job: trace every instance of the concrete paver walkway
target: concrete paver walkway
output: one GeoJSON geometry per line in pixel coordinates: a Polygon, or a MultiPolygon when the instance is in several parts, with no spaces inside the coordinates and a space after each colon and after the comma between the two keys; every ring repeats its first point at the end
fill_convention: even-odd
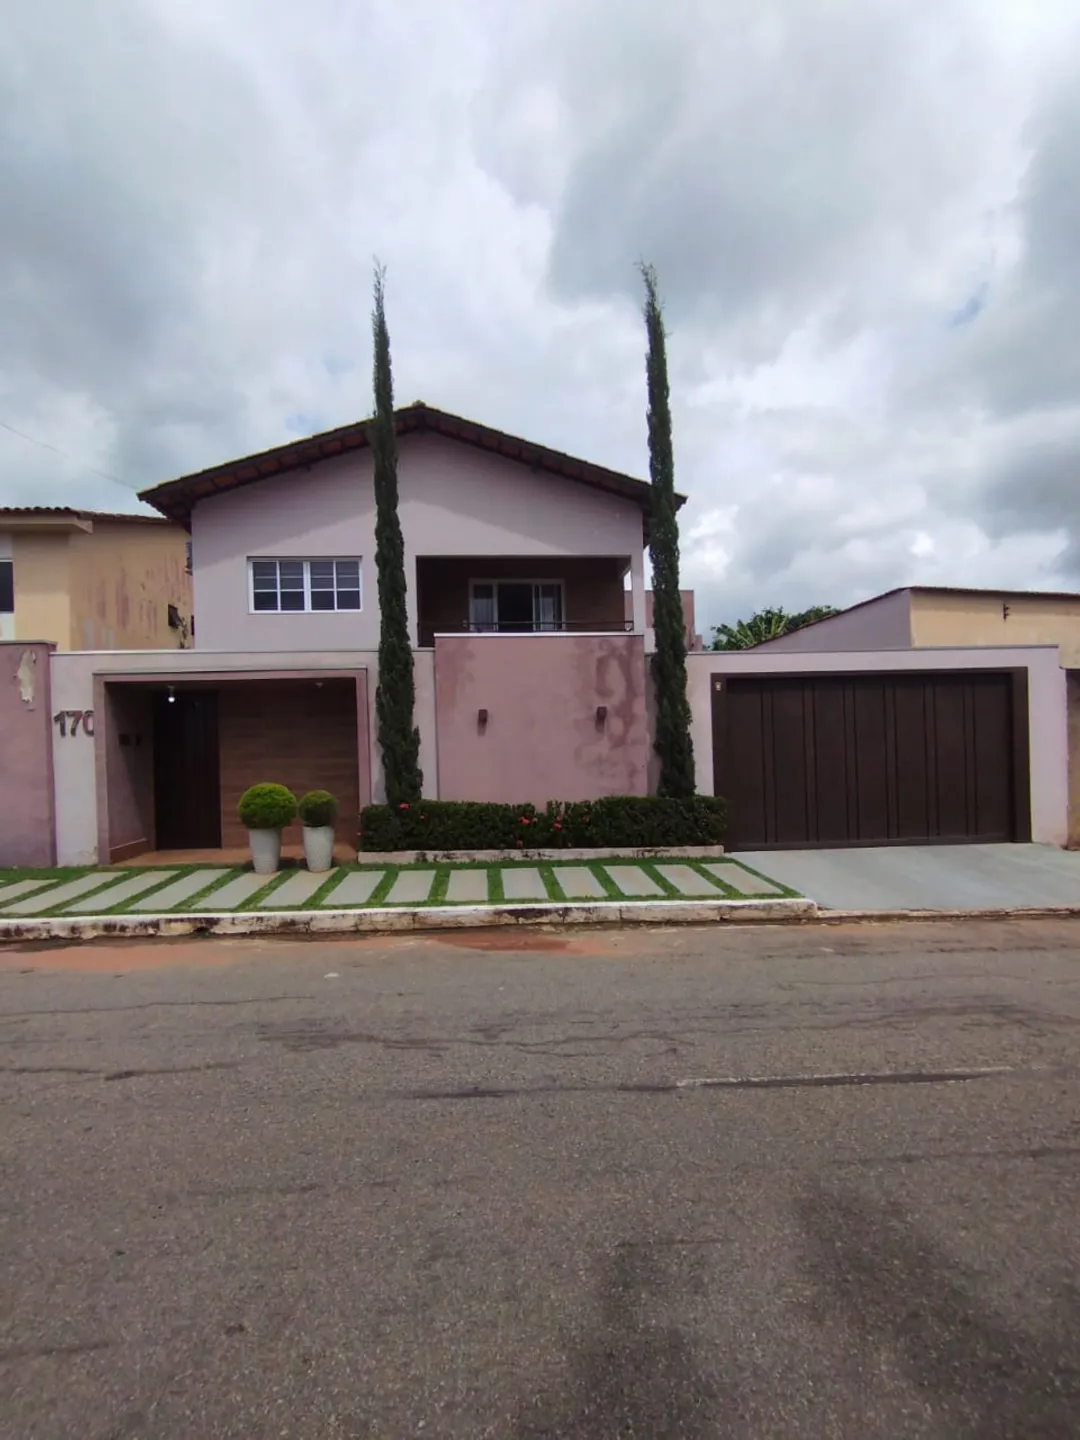
{"type": "MultiPolygon", "coordinates": [[[[119,879],[119,871],[110,871],[85,875],[49,890],[36,892],[5,906],[5,910],[16,915],[37,913],[40,909],[64,906],[69,901],[86,896],[90,891],[100,890],[107,882],[119,879]]],[[[107,909],[110,901],[102,899],[101,908],[107,909]]]]}
{"type": "Polygon", "coordinates": [[[606,891],[597,876],[589,869],[583,866],[563,866],[556,869],[555,874],[557,883],[565,896],[570,899],[601,899],[605,897],[606,891]]]}
{"type": "Polygon", "coordinates": [[[961,910],[1080,905],[1080,854],[1038,844],[1003,844],[999,845],[911,846],[742,853],[737,857],[829,909],[874,910],[935,909],[961,910]]]}
{"type": "Polygon", "coordinates": [[[323,905],[337,908],[363,905],[367,903],[385,876],[385,871],[362,871],[347,874],[323,899],[323,905]]]}
{"type": "MultiPolygon", "coordinates": [[[[135,911],[159,913],[166,911],[182,903],[230,873],[227,869],[200,869],[180,878],[163,889],[140,897],[130,908],[135,911]]],[[[167,871],[162,873],[167,875],[173,873],[167,871]]]]}
{"type": "Polygon", "coordinates": [[[307,908],[328,911],[375,906],[412,907],[434,904],[463,905],[571,903],[620,901],[715,900],[783,895],[783,890],[728,859],[708,864],[639,862],[628,859],[601,862],[553,862],[543,866],[528,864],[380,866],[314,874],[302,869],[287,869],[272,877],[257,875],[245,868],[199,868],[178,875],[177,869],[98,868],[84,874],[20,879],[6,885],[0,873],[0,917],[41,915],[94,916],[116,911],[138,915],[286,911],[307,908]]]}

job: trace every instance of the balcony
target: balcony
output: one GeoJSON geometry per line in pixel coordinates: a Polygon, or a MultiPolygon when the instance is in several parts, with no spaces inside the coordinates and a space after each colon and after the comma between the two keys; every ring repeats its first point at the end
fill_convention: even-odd
{"type": "Polygon", "coordinates": [[[496,633],[633,633],[633,621],[627,618],[625,577],[630,567],[629,557],[484,557],[418,557],[416,563],[419,646],[432,646],[435,634],[496,633]]]}

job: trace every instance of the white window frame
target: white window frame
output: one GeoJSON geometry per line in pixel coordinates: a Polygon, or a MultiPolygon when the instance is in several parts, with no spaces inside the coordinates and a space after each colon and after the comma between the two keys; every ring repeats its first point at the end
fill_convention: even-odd
{"type": "MultiPolygon", "coordinates": [[[[249,613],[262,617],[275,617],[283,615],[356,615],[363,611],[363,565],[361,557],[341,555],[329,556],[283,556],[255,555],[247,557],[247,576],[249,613]],[[255,608],[254,567],[256,563],[292,563],[302,565],[304,605],[301,610],[264,610],[255,608]],[[340,609],[336,604],[338,588],[335,575],[335,605],[333,609],[312,609],[311,564],[316,563],[342,563],[356,563],[358,571],[358,583],[359,605],[357,609],[340,609]]],[[[278,595],[280,600],[280,570],[278,576],[278,595]]]]}
{"type": "Polygon", "coordinates": [[[562,579],[550,577],[535,578],[526,576],[520,577],[503,576],[496,578],[477,577],[469,581],[469,613],[468,620],[470,632],[474,630],[472,617],[475,588],[479,586],[493,586],[494,624],[490,631],[475,631],[475,633],[500,633],[517,634],[540,633],[564,633],[567,626],[565,583],[562,579]],[[561,621],[551,626],[541,626],[536,624],[536,595],[533,596],[533,627],[531,631],[522,630],[502,631],[499,626],[498,607],[498,588],[500,584],[511,584],[555,587],[559,590],[561,621]]]}

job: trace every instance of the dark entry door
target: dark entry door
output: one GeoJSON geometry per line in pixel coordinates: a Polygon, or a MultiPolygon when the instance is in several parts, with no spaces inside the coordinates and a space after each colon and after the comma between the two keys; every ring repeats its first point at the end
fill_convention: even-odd
{"type": "Polygon", "coordinates": [[[220,773],[218,733],[218,693],[211,690],[177,690],[171,700],[168,694],[155,694],[154,737],[156,839],[157,849],[193,849],[221,846],[220,773]]]}
{"type": "Polygon", "coordinates": [[[1031,838],[1026,757],[1026,688],[1022,678],[1004,672],[933,672],[865,675],[713,678],[714,775],[717,793],[728,797],[731,809],[729,844],[734,848],[1002,841],[1031,838]]]}

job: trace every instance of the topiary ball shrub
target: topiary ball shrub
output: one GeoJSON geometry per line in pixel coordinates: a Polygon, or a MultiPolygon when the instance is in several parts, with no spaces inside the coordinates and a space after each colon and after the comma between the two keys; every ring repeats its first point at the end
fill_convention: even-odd
{"type": "Polygon", "coordinates": [[[297,801],[292,792],[282,785],[271,783],[261,783],[251,787],[242,795],[238,804],[238,814],[242,824],[249,830],[280,830],[286,827],[297,817],[297,801]]]}
{"type": "Polygon", "coordinates": [[[300,799],[298,807],[299,817],[303,825],[312,828],[316,828],[333,826],[336,820],[339,806],[335,796],[324,790],[314,790],[307,793],[300,799]]]}

